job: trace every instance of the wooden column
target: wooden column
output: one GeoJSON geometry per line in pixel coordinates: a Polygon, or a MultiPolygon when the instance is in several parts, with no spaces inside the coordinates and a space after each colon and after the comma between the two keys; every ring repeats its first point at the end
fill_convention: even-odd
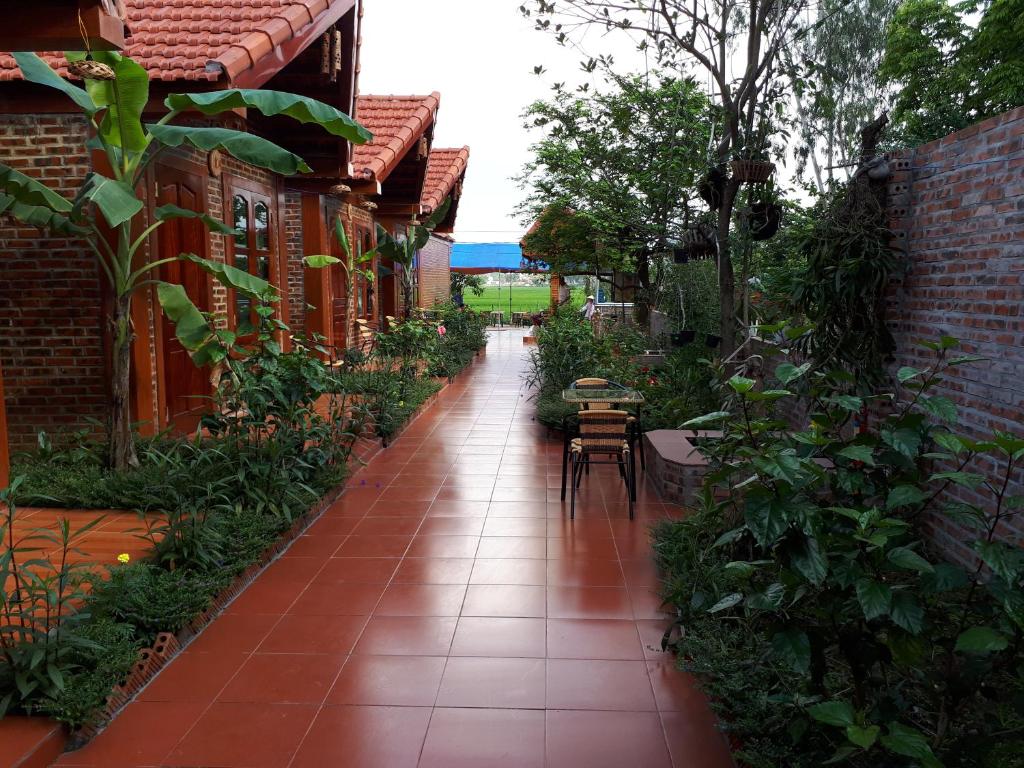
{"type": "Polygon", "coordinates": [[[5,406],[2,371],[0,369],[0,488],[6,487],[9,482],[9,448],[5,406]]]}
{"type": "Polygon", "coordinates": [[[555,274],[551,274],[550,281],[550,296],[551,306],[553,309],[559,306],[561,279],[559,275],[555,274]]]}

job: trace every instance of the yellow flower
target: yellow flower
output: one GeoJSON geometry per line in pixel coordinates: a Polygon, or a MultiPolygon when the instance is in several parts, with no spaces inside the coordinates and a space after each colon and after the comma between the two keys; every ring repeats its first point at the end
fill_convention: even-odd
{"type": "Polygon", "coordinates": [[[128,553],[123,553],[118,555],[117,559],[119,563],[126,564],[130,562],[131,558],[128,553]]]}
{"type": "Polygon", "coordinates": [[[400,406],[398,407],[404,407],[404,400],[402,401],[400,401],[398,405],[400,406]]]}

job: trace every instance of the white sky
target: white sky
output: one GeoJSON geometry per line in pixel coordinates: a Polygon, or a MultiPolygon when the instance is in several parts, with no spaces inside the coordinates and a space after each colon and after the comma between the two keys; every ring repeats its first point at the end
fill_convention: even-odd
{"type": "MultiPolygon", "coordinates": [[[[455,236],[461,242],[518,242],[524,230],[513,214],[523,195],[510,177],[517,175],[529,157],[530,134],[522,128],[521,113],[530,102],[550,96],[550,84],[556,81],[577,82],[582,53],[561,48],[550,35],[535,31],[518,10],[522,0],[364,0],[363,38],[360,92],[366,94],[425,94],[439,90],[441,102],[435,136],[435,147],[471,146],[471,156],[455,236]],[[541,78],[534,74],[533,67],[543,64],[547,71],[541,78]]],[[[625,39],[601,40],[595,36],[591,55],[618,49],[618,59],[637,57],[625,39]]]]}

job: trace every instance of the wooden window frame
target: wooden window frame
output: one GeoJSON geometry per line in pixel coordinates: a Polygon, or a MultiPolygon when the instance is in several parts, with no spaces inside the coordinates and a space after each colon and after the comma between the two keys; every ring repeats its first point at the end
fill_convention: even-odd
{"type": "MultiPolygon", "coordinates": [[[[265,254],[268,262],[268,281],[283,296],[282,280],[286,278],[286,273],[281,263],[282,255],[279,236],[280,217],[276,185],[263,183],[235,175],[225,173],[223,177],[223,218],[229,227],[234,227],[234,202],[236,195],[247,199],[249,223],[247,254],[249,258],[249,274],[260,276],[253,272],[253,266],[260,255],[265,254]],[[264,251],[255,248],[255,209],[258,202],[265,202],[268,211],[267,234],[268,248],[264,251]]],[[[238,322],[235,289],[227,288],[227,312],[228,328],[233,331],[238,330],[238,322]]],[[[225,237],[225,264],[236,266],[236,245],[234,236],[225,237]]],[[[255,313],[250,311],[250,322],[255,326],[255,313]]],[[[254,334],[247,334],[244,339],[252,339],[254,334]]]]}

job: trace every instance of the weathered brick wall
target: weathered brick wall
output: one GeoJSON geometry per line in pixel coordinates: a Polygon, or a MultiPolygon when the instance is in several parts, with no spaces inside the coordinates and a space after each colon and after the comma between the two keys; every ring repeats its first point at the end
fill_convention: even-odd
{"type": "Polygon", "coordinates": [[[289,310],[289,325],[294,335],[306,335],[306,312],[304,265],[303,231],[302,224],[301,194],[297,192],[289,192],[284,195],[284,208],[280,213],[284,223],[284,241],[281,245],[285,250],[287,258],[287,275],[289,310]]]}
{"type": "MultiPolygon", "coordinates": [[[[10,442],[13,451],[32,448],[40,429],[52,433],[89,427],[89,419],[104,419],[107,399],[105,354],[100,306],[102,285],[92,254],[83,243],[43,235],[34,228],[21,226],[5,215],[0,218],[0,366],[3,370],[10,442]]],[[[34,117],[4,115],[0,117],[0,160],[70,197],[91,166],[85,148],[87,133],[85,120],[75,114],[34,117]]]]}
{"type": "Polygon", "coordinates": [[[424,248],[419,251],[418,260],[418,277],[419,287],[418,303],[420,307],[428,309],[439,303],[447,302],[450,297],[450,262],[452,245],[449,240],[432,235],[424,248]]]}
{"type": "MultiPolygon", "coordinates": [[[[908,250],[908,272],[891,293],[889,316],[898,347],[896,366],[926,367],[929,354],[916,343],[922,339],[936,340],[942,334],[959,338],[964,352],[986,356],[986,362],[964,366],[950,374],[937,392],[958,403],[961,432],[980,439],[997,430],[1024,436],[1024,108],[1020,108],[892,158],[894,174],[890,181],[890,207],[895,233],[908,250]]],[[[934,533],[938,543],[959,559],[969,558],[958,530],[947,521],[937,520],[934,533]]],[[[984,497],[956,488],[958,499],[983,503],[984,497]]],[[[991,478],[997,467],[980,461],[973,469],[991,478]]],[[[1005,531],[1007,536],[1024,537],[1024,519],[1005,531]]],[[[1017,492],[1024,492],[1018,473],[1017,492]]]]}

